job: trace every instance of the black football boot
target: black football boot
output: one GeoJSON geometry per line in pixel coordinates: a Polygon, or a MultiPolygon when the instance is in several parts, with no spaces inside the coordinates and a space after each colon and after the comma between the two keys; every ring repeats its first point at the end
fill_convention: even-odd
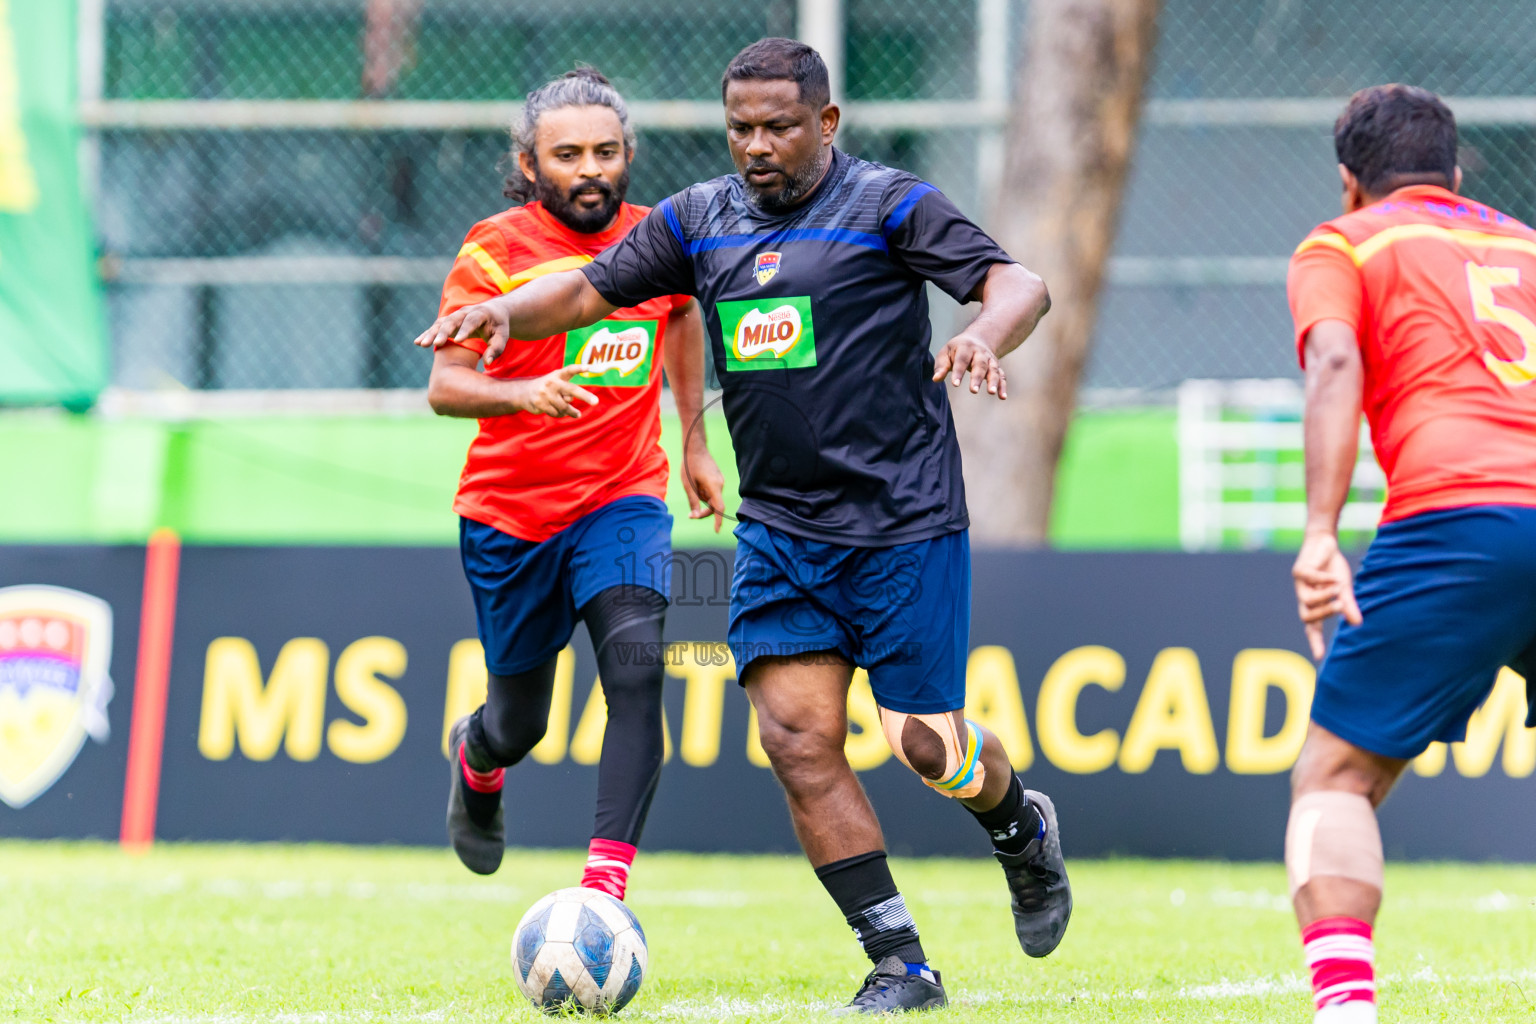
{"type": "Polygon", "coordinates": [[[909,973],[906,965],[898,956],[887,956],[865,978],[860,989],[850,1003],[833,1011],[833,1015],[874,1014],[943,1008],[948,1004],[939,973],[933,970],[931,980],[923,975],[909,973]]]}
{"type": "Polygon", "coordinates": [[[1010,856],[994,852],[1002,865],[1011,895],[1011,904],[1017,938],[1024,952],[1032,957],[1044,957],[1054,951],[1063,939],[1072,910],[1072,898],[1061,848],[1057,815],[1052,801],[1042,793],[1025,789],[1025,798],[1039,810],[1043,823],[1043,833],[1027,845],[1022,855],[1010,856]]]}
{"type": "Polygon", "coordinates": [[[466,783],[463,777],[460,750],[465,741],[470,719],[466,715],[454,723],[449,732],[449,755],[451,766],[451,785],[447,816],[447,828],[451,843],[461,862],[473,872],[483,875],[493,874],[500,867],[505,847],[504,811],[499,802],[490,824],[482,826],[476,823],[469,813],[465,796],[466,783]]]}

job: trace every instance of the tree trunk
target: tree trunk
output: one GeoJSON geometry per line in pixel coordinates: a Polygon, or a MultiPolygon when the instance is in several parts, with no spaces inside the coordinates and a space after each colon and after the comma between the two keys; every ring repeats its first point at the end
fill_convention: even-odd
{"type": "Polygon", "coordinates": [[[1078,383],[1087,357],[1105,265],[1113,242],[1124,184],[1134,144],[1154,42],[1159,0],[1033,0],[1025,32],[1027,49],[1019,70],[1008,120],[1004,177],[990,224],[999,243],[1046,282],[1054,305],[1033,336],[1004,362],[1010,396],[1006,402],[981,399],[962,388],[952,392],[974,537],[990,544],[1033,546],[1047,542],[1057,463],[1075,408],[1078,383]]]}

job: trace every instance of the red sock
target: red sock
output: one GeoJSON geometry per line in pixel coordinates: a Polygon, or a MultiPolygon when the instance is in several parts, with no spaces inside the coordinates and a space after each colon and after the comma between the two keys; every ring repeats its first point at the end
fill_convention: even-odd
{"type": "Polygon", "coordinates": [[[1341,916],[1320,919],[1302,929],[1305,961],[1311,972],[1315,1004],[1318,1011],[1329,1005],[1351,1001],[1362,1001],[1374,1004],[1376,988],[1373,967],[1374,954],[1371,924],[1361,920],[1341,916]]]}
{"type": "Polygon", "coordinates": [[[489,772],[480,772],[475,770],[468,764],[464,749],[464,745],[460,745],[460,758],[462,774],[466,784],[470,789],[478,793],[487,794],[497,793],[502,789],[505,770],[501,768],[497,768],[489,772]]]}
{"type": "Polygon", "coordinates": [[[598,889],[621,900],[625,897],[630,869],[637,852],[636,846],[617,841],[595,838],[589,843],[589,853],[581,883],[582,887],[598,889]]]}

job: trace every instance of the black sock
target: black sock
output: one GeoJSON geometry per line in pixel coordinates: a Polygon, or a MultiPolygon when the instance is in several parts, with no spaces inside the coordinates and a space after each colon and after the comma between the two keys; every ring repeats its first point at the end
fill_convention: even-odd
{"type": "Polygon", "coordinates": [[[815,869],[817,875],[842,912],[871,961],[877,964],[893,954],[908,964],[927,963],[916,927],[893,880],[884,851],[876,851],[829,863],[815,869]]]}
{"type": "Polygon", "coordinates": [[[1021,781],[1014,775],[1007,791],[997,806],[987,811],[970,811],[988,832],[997,853],[1005,858],[1021,856],[1030,842],[1039,837],[1043,823],[1040,812],[1025,798],[1021,781]]]}
{"type": "Polygon", "coordinates": [[[489,744],[486,738],[483,719],[485,708],[484,704],[471,715],[465,738],[465,758],[470,767],[478,772],[489,772],[503,766],[489,753],[489,744]]]}
{"type": "MultiPolygon", "coordinates": [[[[475,772],[491,772],[500,767],[486,751],[482,718],[484,710],[483,706],[472,715],[463,746],[464,762],[475,772]]],[[[466,809],[472,821],[483,828],[491,823],[501,803],[501,791],[481,792],[470,786],[465,778],[463,788],[466,809]]],[[[459,769],[462,773],[464,765],[460,764],[459,769]]]]}

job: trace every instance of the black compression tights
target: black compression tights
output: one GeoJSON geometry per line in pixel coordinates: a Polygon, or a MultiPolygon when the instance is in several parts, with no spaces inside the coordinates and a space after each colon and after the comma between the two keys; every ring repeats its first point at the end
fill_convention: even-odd
{"type": "MultiPolygon", "coordinates": [[[[663,758],[662,707],[663,662],[659,655],[666,600],[649,588],[623,584],[600,592],[579,610],[593,643],[609,714],[600,763],[594,837],[637,845],[658,783],[663,758]]],[[[469,748],[480,769],[518,764],[543,737],[548,719],[556,660],[512,676],[489,675],[486,702],[470,721],[469,748]]]]}

